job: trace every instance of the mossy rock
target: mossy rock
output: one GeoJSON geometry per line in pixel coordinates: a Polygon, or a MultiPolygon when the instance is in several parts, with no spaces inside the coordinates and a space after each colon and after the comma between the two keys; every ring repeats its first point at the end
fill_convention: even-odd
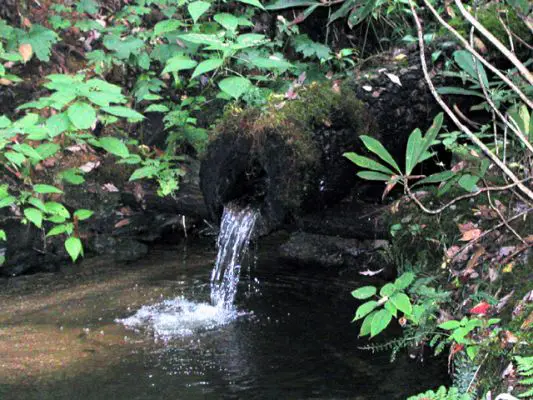
{"type": "Polygon", "coordinates": [[[234,106],[229,107],[220,121],[207,150],[200,173],[201,185],[211,217],[216,220],[220,217],[223,205],[230,201],[239,199],[249,203],[258,203],[268,230],[281,223],[298,209],[313,209],[338,201],[347,194],[355,182],[355,167],[341,156],[345,151],[352,151],[360,146],[357,136],[372,133],[377,128],[364,104],[357,99],[353,91],[340,89],[337,85],[313,83],[299,88],[296,99],[290,100],[274,96],[265,107],[244,109],[234,106]]]}

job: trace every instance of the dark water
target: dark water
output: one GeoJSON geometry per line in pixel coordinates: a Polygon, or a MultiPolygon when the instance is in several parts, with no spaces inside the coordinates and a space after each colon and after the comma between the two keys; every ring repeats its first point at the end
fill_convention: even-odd
{"type": "MultiPolygon", "coordinates": [[[[276,244],[263,243],[257,253],[258,259],[249,279],[243,270],[236,301],[237,309],[245,314],[226,324],[212,329],[201,329],[192,335],[156,342],[148,331],[131,332],[114,323],[115,336],[107,341],[101,357],[90,361],[55,366],[52,372],[33,375],[16,380],[2,375],[0,353],[0,399],[323,399],[400,399],[446,382],[445,364],[431,359],[424,365],[413,362],[403,354],[391,365],[388,353],[373,354],[357,348],[367,342],[357,340],[358,327],[350,323],[357,305],[349,293],[357,284],[338,271],[326,271],[280,264],[276,259],[276,244]]],[[[152,274],[146,264],[137,271],[130,265],[126,271],[139,273],[139,292],[164,288],[159,298],[136,299],[133,309],[127,310],[120,292],[131,296],[132,287],[126,286],[113,289],[116,293],[102,292],[87,302],[78,302],[82,308],[76,311],[85,316],[71,323],[80,327],[90,326],[93,332],[112,324],[115,318],[127,317],[143,304],[150,304],[179,295],[191,300],[208,302],[210,293],[209,276],[214,258],[212,247],[187,248],[187,255],[173,251],[161,251],[146,261],[153,264],[152,274]]],[[[36,311],[18,322],[8,319],[8,325],[24,324],[29,330],[45,319],[36,311]]]]}

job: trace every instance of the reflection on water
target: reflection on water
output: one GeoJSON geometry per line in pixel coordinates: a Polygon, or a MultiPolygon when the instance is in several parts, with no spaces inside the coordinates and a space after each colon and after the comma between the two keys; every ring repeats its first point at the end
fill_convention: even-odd
{"type": "Polygon", "coordinates": [[[427,365],[419,365],[402,356],[392,365],[386,353],[373,354],[359,350],[358,329],[351,321],[356,304],[349,294],[355,284],[340,275],[339,271],[297,268],[278,263],[276,259],[277,246],[261,243],[257,267],[253,272],[251,293],[246,290],[251,281],[240,282],[235,307],[244,315],[215,327],[220,321],[216,311],[208,303],[210,296],[209,274],[215,255],[210,246],[189,247],[185,260],[176,259],[176,250],[155,252],[150,259],[134,265],[96,268],[91,275],[86,267],[78,272],[84,277],[70,282],[70,274],[52,279],[44,291],[16,292],[0,298],[0,399],[126,399],[401,399],[427,388],[446,383],[446,366],[432,360],[427,365]],[[135,310],[145,310],[137,315],[140,324],[157,327],[159,333],[168,333],[164,340],[154,342],[154,332],[143,330],[136,332],[114,323],[115,319],[131,317],[135,310]],[[176,313],[159,319],[161,307],[176,313]],[[175,329],[187,330],[188,335],[175,335],[175,329]],[[185,321],[176,321],[185,315],[190,315],[185,321]],[[142,314],[151,321],[141,321],[142,314]],[[202,321],[199,326],[191,321],[202,321]]]}

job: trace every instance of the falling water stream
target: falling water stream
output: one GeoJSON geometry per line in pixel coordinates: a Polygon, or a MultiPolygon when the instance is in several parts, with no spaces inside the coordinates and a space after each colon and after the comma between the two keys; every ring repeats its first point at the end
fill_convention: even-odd
{"type": "Polygon", "coordinates": [[[259,213],[249,206],[243,207],[230,203],[224,209],[218,240],[218,252],[216,262],[211,274],[211,303],[190,301],[182,296],[153,305],[144,306],[136,312],[132,317],[116,320],[131,329],[140,330],[147,329],[153,332],[156,339],[168,340],[175,337],[191,335],[200,330],[211,329],[225,324],[246,313],[235,309],[234,302],[240,277],[241,263],[247,254],[251,236],[259,213]]]}

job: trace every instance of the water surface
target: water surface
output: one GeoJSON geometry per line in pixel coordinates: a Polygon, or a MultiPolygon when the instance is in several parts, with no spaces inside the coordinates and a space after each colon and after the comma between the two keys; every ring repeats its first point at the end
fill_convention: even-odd
{"type": "Polygon", "coordinates": [[[373,354],[357,349],[364,343],[357,340],[357,327],[349,323],[357,305],[349,294],[356,284],[344,271],[327,271],[280,264],[276,259],[277,243],[266,241],[259,246],[256,265],[250,276],[245,268],[239,286],[233,315],[221,323],[207,309],[199,310],[198,305],[210,305],[210,273],[217,254],[212,242],[155,250],[146,260],[128,265],[113,265],[105,260],[93,260],[65,268],[62,273],[17,278],[0,284],[0,399],[296,399],[399,399],[445,382],[445,366],[435,361],[420,365],[403,356],[390,365],[388,353],[373,354]],[[153,321],[132,330],[116,322],[116,318],[128,318],[144,307],[148,315],[155,315],[163,303],[202,316],[181,321],[159,321],[172,333],[164,337],[154,336],[153,321]]]}

